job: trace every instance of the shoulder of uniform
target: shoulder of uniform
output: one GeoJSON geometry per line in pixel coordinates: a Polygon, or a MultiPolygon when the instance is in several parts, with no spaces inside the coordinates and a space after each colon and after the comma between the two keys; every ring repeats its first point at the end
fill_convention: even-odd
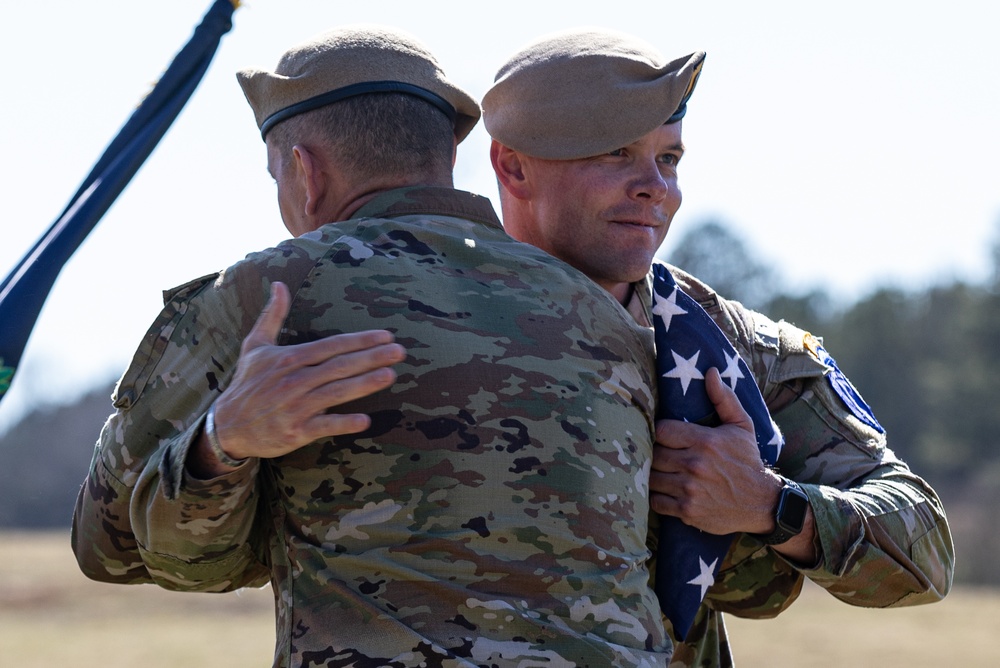
{"type": "Polygon", "coordinates": [[[667,267],[679,287],[702,307],[715,322],[742,355],[748,355],[754,342],[753,336],[754,328],[753,313],[739,302],[722,297],[710,286],[688,272],[668,264],[667,267]]]}
{"type": "Polygon", "coordinates": [[[166,290],[162,293],[164,306],[174,301],[184,301],[201,290],[207,285],[214,282],[221,276],[221,272],[213,272],[166,290]]]}
{"type": "Polygon", "coordinates": [[[708,285],[693,275],[671,264],[666,264],[667,268],[677,284],[684,292],[700,303],[704,300],[717,300],[719,297],[718,293],[708,285]]]}

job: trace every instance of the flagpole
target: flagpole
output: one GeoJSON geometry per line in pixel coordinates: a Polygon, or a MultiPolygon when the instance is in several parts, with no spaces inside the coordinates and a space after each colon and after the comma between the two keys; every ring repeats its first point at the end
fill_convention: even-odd
{"type": "Polygon", "coordinates": [[[0,284],[0,400],[5,395],[11,384],[25,346],[46,299],[64,265],[128,184],[158,143],[195,90],[209,67],[223,35],[231,30],[233,13],[240,5],[240,0],[215,0],[189,39],[111,142],[56,220],[0,284]]]}

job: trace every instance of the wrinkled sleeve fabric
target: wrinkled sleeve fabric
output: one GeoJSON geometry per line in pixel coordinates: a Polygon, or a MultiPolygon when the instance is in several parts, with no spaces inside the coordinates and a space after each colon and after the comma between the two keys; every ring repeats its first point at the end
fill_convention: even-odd
{"type": "MultiPolygon", "coordinates": [[[[886,434],[856,408],[850,409],[830,378],[833,370],[816,356],[812,348],[817,341],[811,335],[787,323],[774,323],[757,314],[745,312],[755,330],[753,365],[767,381],[761,390],[773,407],[771,412],[783,431],[787,443],[778,462],[779,472],[803,485],[815,514],[820,556],[819,564],[789,564],[844,602],[865,607],[887,607],[935,602],[943,598],[951,588],[954,563],[954,548],[944,508],[936,492],[887,446],[886,434]],[[777,349],[768,333],[777,330],[777,349]]],[[[772,550],[765,553],[781,560],[772,550]]]]}
{"type": "Polygon", "coordinates": [[[809,497],[816,520],[820,558],[813,564],[793,564],[749,535],[740,535],[728,554],[717,581],[709,591],[689,636],[694,642],[679,646],[674,665],[728,665],[727,659],[718,660],[716,648],[728,655],[728,643],[720,611],[753,618],[775,617],[796,599],[805,576],[848,604],[869,607],[893,607],[939,601],[951,588],[954,564],[954,549],[944,509],[936,492],[889,449],[885,433],[871,425],[846,404],[831,381],[831,368],[815,355],[816,338],[787,322],[775,322],[724,298],[689,275],[676,271],[677,282],[704,306],[749,363],[774,418],[782,430],[786,442],[776,466],[781,474],[800,483],[809,497]]]}
{"type": "MultiPolygon", "coordinates": [[[[951,588],[954,563],[954,549],[943,505],[935,491],[888,448],[884,433],[864,423],[847,409],[825,375],[795,380],[796,399],[774,412],[790,446],[779,461],[780,472],[802,484],[815,514],[821,561],[813,565],[793,564],[798,570],[838,598],[850,604],[869,607],[887,607],[935,602],[943,598],[951,588]]],[[[781,336],[809,337],[785,325],[781,336]]]]}
{"type": "MultiPolygon", "coordinates": [[[[113,400],[117,409],[103,428],[74,512],[72,543],[80,567],[87,576],[100,581],[120,583],[154,583],[175,590],[224,591],[266,583],[269,574],[262,561],[266,551],[257,540],[264,528],[257,525],[259,462],[253,461],[231,473],[206,482],[189,477],[183,468],[188,449],[199,436],[207,410],[225,388],[235,370],[240,345],[266,300],[270,282],[262,273],[263,258],[257,254],[221,273],[204,277],[165,294],[165,307],[148,331],[116,389],[113,400]]],[[[278,270],[270,278],[287,282],[294,291],[294,276],[278,270]]]]}
{"type": "Polygon", "coordinates": [[[170,358],[186,356],[190,362],[202,365],[209,360],[191,361],[193,351],[176,337],[177,329],[196,316],[190,312],[189,300],[211,286],[221,275],[211,274],[164,293],[164,307],[152,324],[135,352],[131,363],[117,384],[112,399],[116,411],[107,420],[98,438],[88,475],[79,493],[73,517],[71,541],[80,568],[88,577],[103,582],[133,584],[153,582],[142,558],[130,518],[130,502],[138,478],[150,460],[160,461],[163,443],[189,432],[202,412],[201,407],[212,398],[193,398],[193,392],[175,393],[165,390],[177,386],[176,369],[167,369],[170,358]]]}

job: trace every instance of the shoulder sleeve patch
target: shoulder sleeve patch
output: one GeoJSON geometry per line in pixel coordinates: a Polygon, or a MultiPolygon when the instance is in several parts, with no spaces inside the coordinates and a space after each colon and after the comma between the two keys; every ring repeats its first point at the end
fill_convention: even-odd
{"type": "Polygon", "coordinates": [[[882,434],[886,431],[875,418],[871,409],[854,386],[838,367],[835,361],[825,349],[816,337],[807,333],[803,340],[805,349],[829,369],[824,375],[831,388],[855,417],[865,424],[882,434]]]}

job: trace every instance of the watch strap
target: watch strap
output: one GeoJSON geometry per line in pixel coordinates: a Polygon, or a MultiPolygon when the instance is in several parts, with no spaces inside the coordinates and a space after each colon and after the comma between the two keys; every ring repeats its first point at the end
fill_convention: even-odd
{"type": "MultiPolygon", "coordinates": [[[[808,504],[808,497],[799,485],[795,482],[786,478],[782,477],[784,483],[775,512],[775,527],[773,531],[767,534],[752,534],[766,545],[777,545],[786,542],[801,533],[803,526],[803,522],[799,522],[796,527],[788,523],[788,515],[794,504],[808,504]]],[[[804,507],[800,506],[794,510],[800,510],[802,519],[804,519],[804,507]]]]}

